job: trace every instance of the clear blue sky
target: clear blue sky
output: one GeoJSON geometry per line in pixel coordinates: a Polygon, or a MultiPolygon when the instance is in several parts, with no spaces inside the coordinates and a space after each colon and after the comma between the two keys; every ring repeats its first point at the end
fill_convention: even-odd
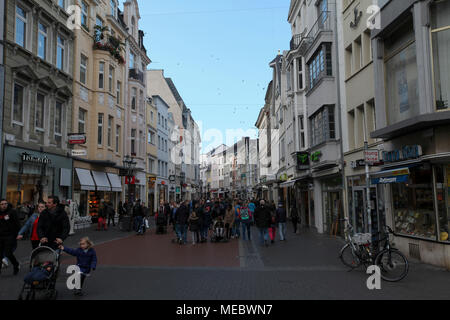
{"type": "Polygon", "coordinates": [[[227,0],[223,1],[213,0],[139,0],[141,18],[139,27],[146,33],[144,43],[152,62],[150,69],[165,69],[165,77],[171,77],[184,101],[191,110],[195,120],[202,123],[203,152],[207,151],[218,142],[210,140],[206,142],[204,134],[211,129],[219,129],[224,135],[227,129],[253,129],[260,109],[263,105],[267,86],[272,77],[272,70],[268,64],[276,56],[278,51],[288,49],[291,36],[289,24],[287,18],[290,0],[227,0]]]}

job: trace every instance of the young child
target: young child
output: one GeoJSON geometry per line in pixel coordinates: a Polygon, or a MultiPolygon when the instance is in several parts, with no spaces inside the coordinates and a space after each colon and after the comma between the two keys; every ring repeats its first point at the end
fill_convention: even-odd
{"type": "Polygon", "coordinates": [[[77,258],[77,265],[80,269],[81,273],[81,288],[75,290],[74,294],[79,296],[83,295],[82,290],[83,285],[86,277],[90,275],[91,270],[95,270],[97,266],[97,258],[95,250],[93,248],[93,243],[88,237],[84,237],[79,241],[80,248],[76,249],[67,248],[61,245],[59,248],[65,252],[77,258]]]}

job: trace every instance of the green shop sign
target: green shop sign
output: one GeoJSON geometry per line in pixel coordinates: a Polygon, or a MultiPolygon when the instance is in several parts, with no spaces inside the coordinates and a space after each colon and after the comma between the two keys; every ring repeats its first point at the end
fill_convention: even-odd
{"type": "Polygon", "coordinates": [[[322,155],[322,152],[320,151],[318,151],[314,153],[311,156],[311,161],[314,162],[319,162],[322,155]]]}

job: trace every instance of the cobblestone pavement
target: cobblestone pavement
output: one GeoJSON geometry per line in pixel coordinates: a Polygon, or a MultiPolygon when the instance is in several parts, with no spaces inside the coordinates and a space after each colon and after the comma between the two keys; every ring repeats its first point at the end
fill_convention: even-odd
{"type": "MultiPolygon", "coordinates": [[[[75,297],[65,286],[67,276],[65,272],[67,265],[75,261],[64,255],[62,270],[57,286],[60,299],[123,299],[226,300],[331,299],[449,299],[450,275],[448,271],[412,261],[408,277],[398,283],[390,283],[382,282],[382,290],[371,291],[366,288],[367,276],[363,270],[348,271],[340,262],[337,256],[343,240],[303,230],[300,235],[294,235],[288,227],[288,240],[284,242],[277,241],[268,248],[260,246],[256,228],[252,228],[252,241],[233,240],[228,243],[189,244],[181,246],[172,242],[173,234],[170,227],[168,235],[156,235],[153,229],[144,236],[121,232],[114,228],[105,232],[96,232],[92,229],[80,231],[66,241],[66,246],[74,246],[81,236],[89,236],[96,244],[96,249],[99,260],[99,267],[87,281],[85,289],[86,294],[83,298],[75,297]]],[[[17,299],[27,268],[25,263],[19,275],[14,278],[10,269],[4,271],[0,278],[0,299],[17,299]]],[[[26,263],[29,246],[28,241],[23,241],[16,252],[21,261],[26,263]]]]}

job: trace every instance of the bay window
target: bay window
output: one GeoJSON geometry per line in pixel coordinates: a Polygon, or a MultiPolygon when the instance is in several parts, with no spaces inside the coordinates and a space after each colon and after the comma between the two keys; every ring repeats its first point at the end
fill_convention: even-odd
{"type": "Polygon", "coordinates": [[[309,90],[316,86],[321,79],[325,76],[332,76],[332,68],[331,47],[331,43],[324,43],[318,50],[308,63],[309,77],[309,90]]]}
{"type": "Polygon", "coordinates": [[[315,113],[310,119],[311,142],[311,146],[315,146],[322,143],[336,138],[334,109],[334,105],[329,106],[325,106],[315,113]]]}

